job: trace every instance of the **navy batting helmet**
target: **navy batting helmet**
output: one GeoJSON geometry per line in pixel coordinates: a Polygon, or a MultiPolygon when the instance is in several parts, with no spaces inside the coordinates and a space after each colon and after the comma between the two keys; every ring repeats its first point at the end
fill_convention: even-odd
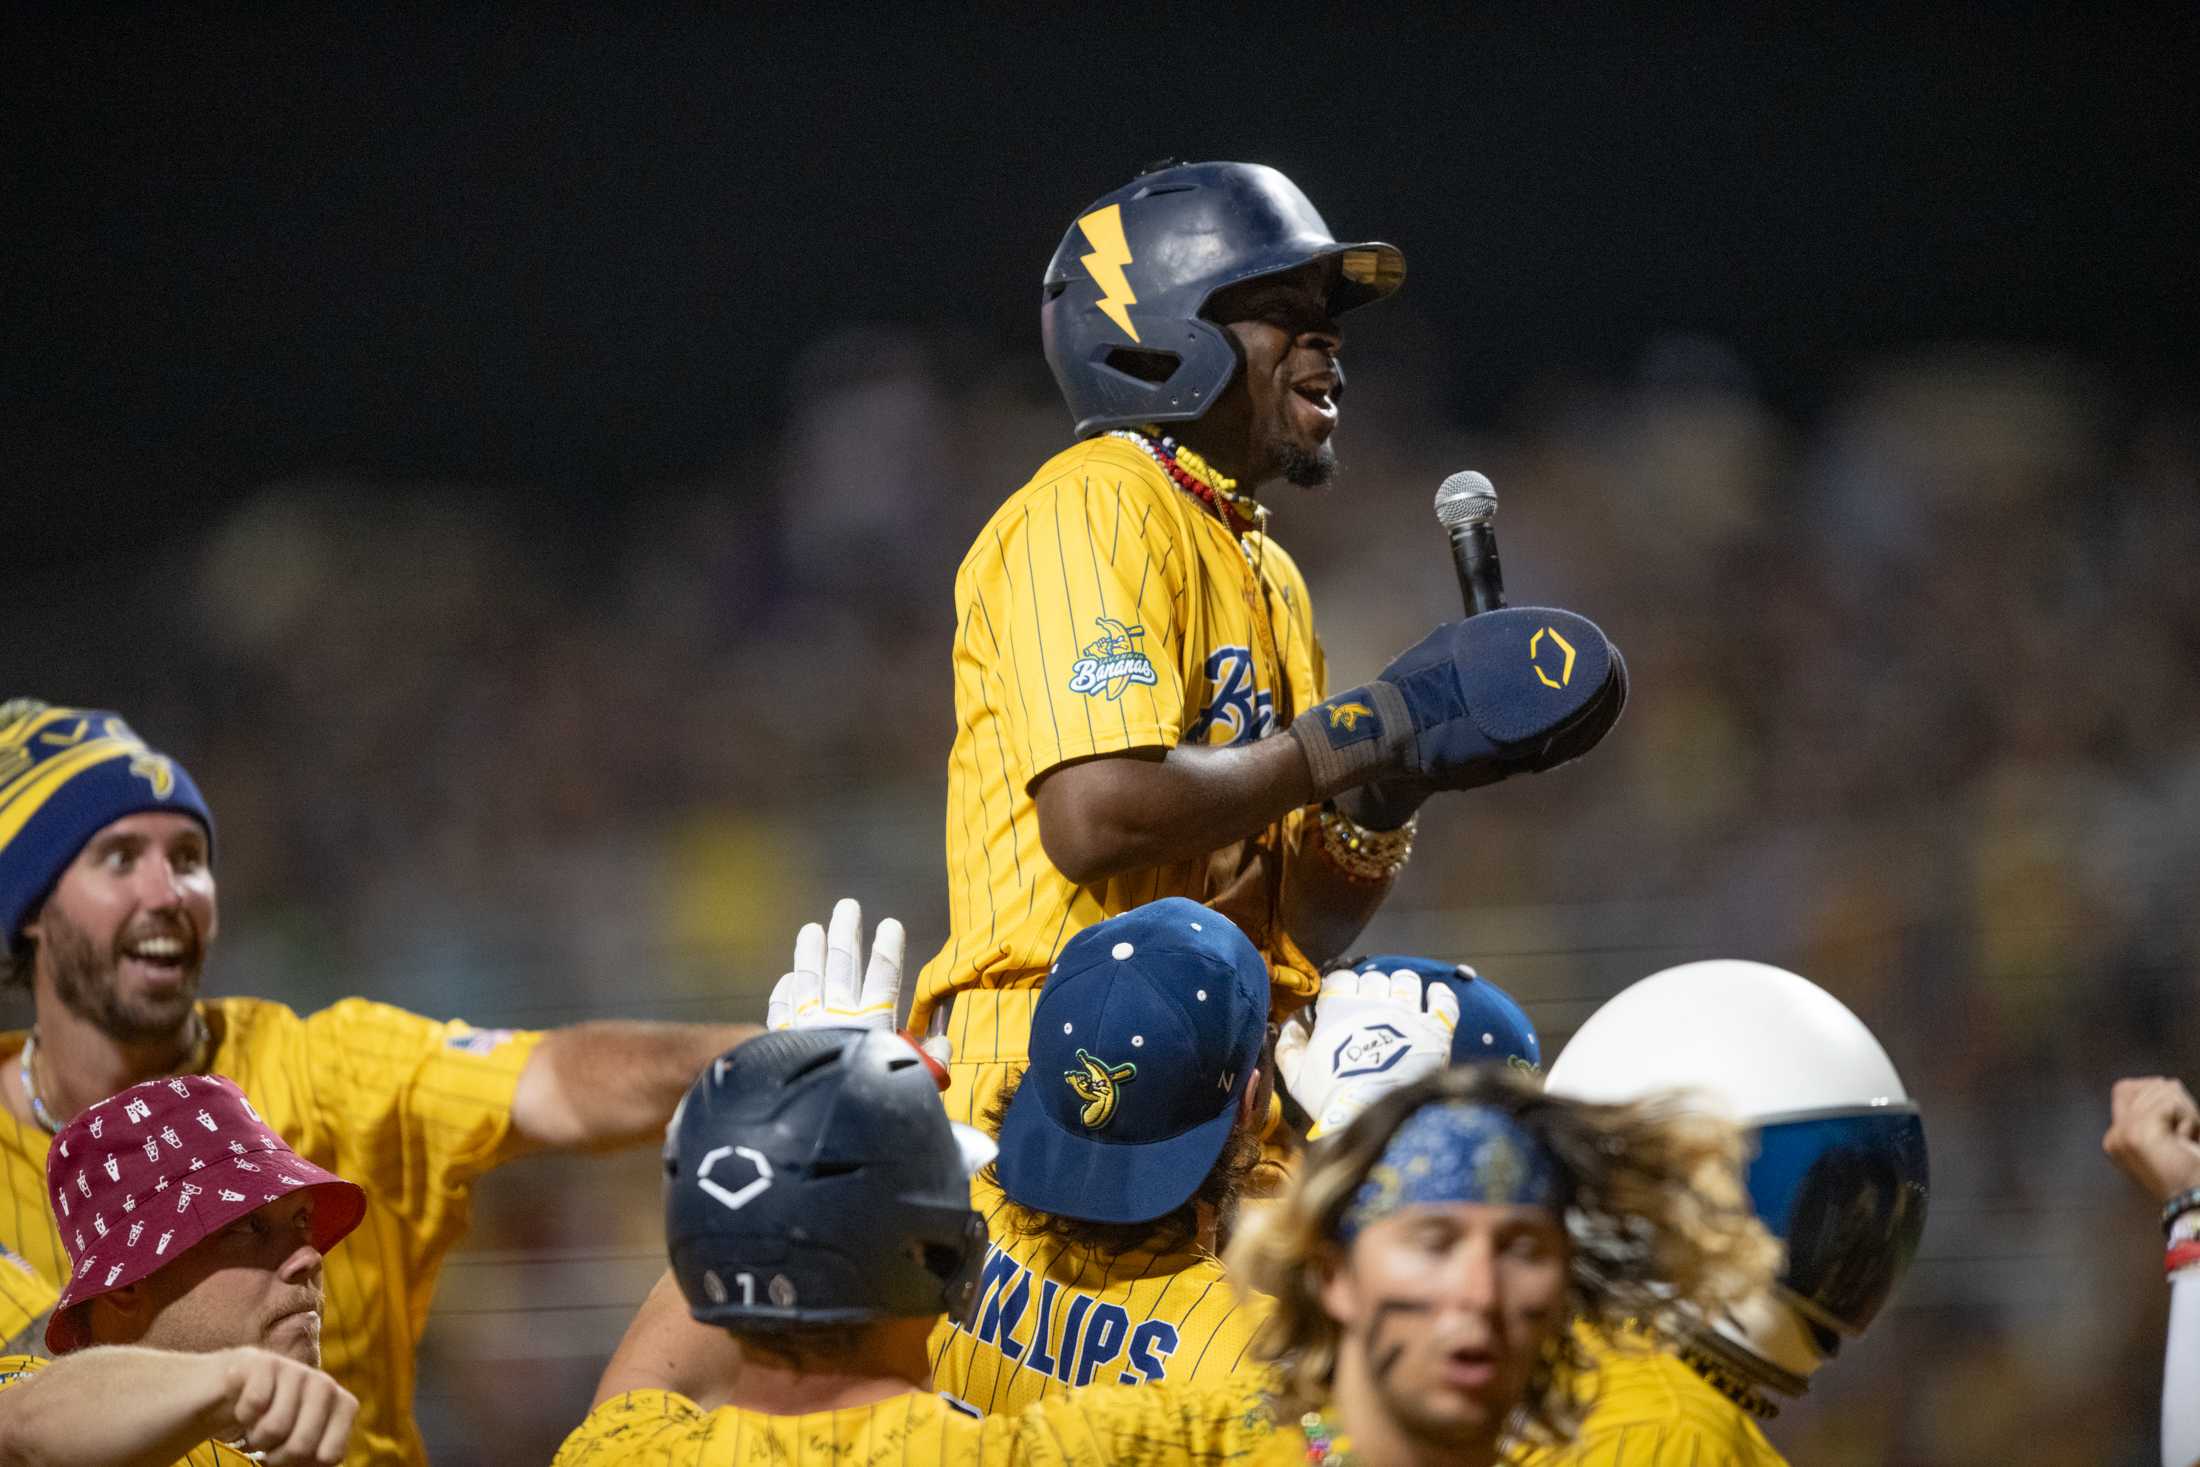
{"type": "Polygon", "coordinates": [[[1340,262],[1327,304],[1335,315],[1391,294],[1405,278],[1404,255],[1389,243],[1339,243],[1305,195],[1285,175],[1262,165],[1221,162],[1176,165],[1147,173],[1083,210],[1058,248],[1045,275],[1041,321],[1046,357],[1074,416],[1079,437],[1121,426],[1197,419],[1224,389],[1236,367],[1237,352],[1226,332],[1200,315],[1213,294],[1226,286],[1333,258],[1340,262]]]}
{"type": "Polygon", "coordinates": [[[888,1317],[964,1316],[988,1245],[983,1219],[969,1206],[969,1173],[991,1154],[990,1142],[949,1122],[939,1098],[936,1068],[906,1036],[883,1031],[819,1028],[775,1032],[750,1041],[712,1063],[692,1086],[666,1130],[666,1233],[671,1266],[694,1318],[703,1323],[760,1332],[804,1326],[861,1324],[888,1317]]]}

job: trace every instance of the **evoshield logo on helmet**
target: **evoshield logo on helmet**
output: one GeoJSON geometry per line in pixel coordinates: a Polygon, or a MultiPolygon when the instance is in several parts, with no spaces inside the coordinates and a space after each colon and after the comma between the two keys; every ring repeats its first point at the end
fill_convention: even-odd
{"type": "Polygon", "coordinates": [[[1080,218],[1078,224],[1093,250],[1079,260],[1103,291],[1097,306],[1136,343],[1141,340],[1126,307],[1138,301],[1123,270],[1133,259],[1127,244],[1119,205],[1113,204],[1080,218]]]}
{"type": "Polygon", "coordinates": [[[1531,639],[1529,649],[1531,663],[1538,679],[1544,686],[1554,689],[1562,689],[1570,684],[1576,656],[1576,649],[1553,627],[1546,626],[1535,632],[1531,639]],[[1563,660],[1559,678],[1555,681],[1544,671],[1539,659],[1541,643],[1546,634],[1563,653],[1563,660]]]}
{"type": "Polygon", "coordinates": [[[1088,1129],[1101,1130],[1112,1120],[1119,1098],[1121,1084],[1135,1078],[1137,1072],[1135,1064],[1129,1063],[1112,1067],[1080,1047],[1075,1054],[1081,1068],[1065,1072],[1064,1078],[1072,1091],[1084,1104],[1079,1119],[1088,1129]]]}

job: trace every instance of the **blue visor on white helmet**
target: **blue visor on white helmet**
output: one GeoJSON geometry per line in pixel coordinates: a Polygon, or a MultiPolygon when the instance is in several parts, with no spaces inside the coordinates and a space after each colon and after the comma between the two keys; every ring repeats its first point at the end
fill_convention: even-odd
{"type": "Polygon", "coordinates": [[[1927,1152],[1922,1121],[1913,1106],[1906,1103],[1866,1109],[1808,1113],[1763,1122],[1756,1132],[1757,1156],[1748,1169],[1747,1186],[1759,1218],[1787,1249],[1781,1289],[1808,1317],[1847,1335],[1862,1334],[1911,1262],[1924,1226],[1928,1191],[1927,1152]]]}

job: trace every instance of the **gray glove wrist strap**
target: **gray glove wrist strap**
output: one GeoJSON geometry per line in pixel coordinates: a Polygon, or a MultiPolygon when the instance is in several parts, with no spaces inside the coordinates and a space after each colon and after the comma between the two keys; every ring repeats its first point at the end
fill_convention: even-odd
{"type": "Polygon", "coordinates": [[[1414,730],[1403,694],[1392,684],[1378,680],[1312,707],[1295,719],[1287,731],[1299,743],[1311,775],[1316,800],[1326,800],[1343,791],[1404,770],[1413,745],[1414,730]],[[1338,746],[1327,733],[1331,723],[1348,728],[1348,721],[1371,716],[1378,733],[1338,746]],[[1368,705],[1355,711],[1355,704],[1368,705]]]}

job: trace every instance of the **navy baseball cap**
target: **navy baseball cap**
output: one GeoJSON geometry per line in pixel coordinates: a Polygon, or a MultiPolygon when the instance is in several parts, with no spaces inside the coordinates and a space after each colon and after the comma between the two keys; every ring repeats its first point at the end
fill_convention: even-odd
{"type": "Polygon", "coordinates": [[[1495,1061],[1540,1074],[1540,1045],[1536,1031],[1521,1006],[1510,995],[1465,964],[1450,964],[1427,958],[1387,954],[1360,958],[1350,965],[1358,973],[1410,971],[1420,977],[1445,983],[1459,1000],[1460,1019],[1454,1034],[1450,1061],[1454,1064],[1495,1061]]]}
{"type": "Polygon", "coordinates": [[[1193,901],[1172,896],[1084,929],[1066,943],[1042,990],[1033,1018],[1029,1064],[1001,1125],[998,1175],[1007,1196],[1026,1208],[1094,1222],[1125,1223],[1163,1218],[1193,1196],[1222,1153],[1262,1047],[1269,1000],[1269,974],[1260,952],[1229,919],[1193,901]]]}

